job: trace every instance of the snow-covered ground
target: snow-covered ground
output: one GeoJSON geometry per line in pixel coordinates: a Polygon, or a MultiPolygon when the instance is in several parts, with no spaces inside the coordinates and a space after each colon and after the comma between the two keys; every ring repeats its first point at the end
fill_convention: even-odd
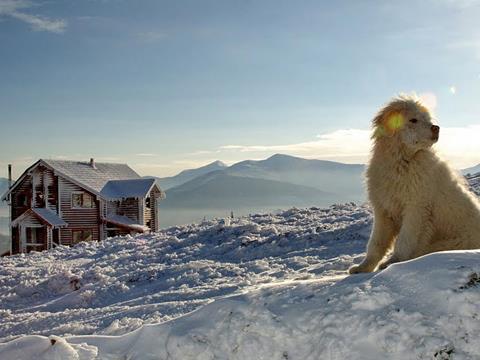
{"type": "Polygon", "coordinates": [[[480,251],[436,253],[413,261],[395,265],[380,273],[351,276],[335,283],[319,280],[294,281],[266,287],[241,295],[229,297],[213,302],[190,314],[164,324],[144,326],[123,336],[27,337],[20,338],[0,347],[0,358],[22,359],[34,354],[36,359],[239,359],[300,359],[304,360],[333,359],[369,360],[374,359],[480,359],[480,346],[478,342],[480,305],[480,251]]]}
{"type": "Polygon", "coordinates": [[[361,261],[372,222],[369,207],[346,204],[323,209],[293,209],[274,215],[257,215],[231,220],[227,219],[171,228],[152,235],[109,239],[101,243],[82,243],[73,248],[58,248],[52,251],[0,258],[0,343],[0,359],[345,359],[480,359],[480,346],[477,341],[480,331],[480,251],[437,253],[391,267],[381,273],[347,276],[345,271],[352,263],[361,261]]]}
{"type": "Polygon", "coordinates": [[[152,235],[115,238],[99,243],[82,243],[73,248],[62,247],[51,251],[0,258],[0,337],[4,341],[21,334],[99,334],[118,335],[133,330],[146,323],[164,322],[185,314],[220,297],[252,290],[262,285],[291,280],[302,280],[342,274],[364,250],[371,224],[371,215],[368,208],[354,205],[342,205],[324,209],[294,209],[275,215],[256,215],[231,221],[223,220],[171,228],[152,235]]]}

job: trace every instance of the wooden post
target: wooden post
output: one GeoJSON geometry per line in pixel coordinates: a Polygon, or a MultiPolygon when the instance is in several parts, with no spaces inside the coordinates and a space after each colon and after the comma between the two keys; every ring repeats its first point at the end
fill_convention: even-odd
{"type": "Polygon", "coordinates": [[[25,253],[26,251],[26,232],[26,228],[23,226],[19,225],[20,240],[19,249],[21,253],[25,253]]]}
{"type": "Polygon", "coordinates": [[[52,227],[47,225],[46,227],[47,233],[47,250],[51,249],[52,247],[53,238],[52,231],[52,227]]]}
{"type": "Polygon", "coordinates": [[[48,178],[47,173],[45,170],[42,175],[43,179],[43,188],[44,204],[44,208],[48,208],[48,196],[49,198],[48,189],[48,178]]]}
{"type": "Polygon", "coordinates": [[[8,188],[10,189],[12,185],[12,164],[8,164],[8,188]]]}
{"type": "Polygon", "coordinates": [[[159,211],[158,200],[157,202],[158,197],[156,193],[153,197],[152,195],[151,201],[152,217],[154,220],[154,222],[153,231],[156,232],[158,231],[160,226],[159,221],[159,211]]]}
{"type": "Polygon", "coordinates": [[[145,207],[145,198],[141,197],[143,198],[138,198],[138,213],[139,211],[138,221],[140,225],[145,225],[144,217],[145,207]]]}

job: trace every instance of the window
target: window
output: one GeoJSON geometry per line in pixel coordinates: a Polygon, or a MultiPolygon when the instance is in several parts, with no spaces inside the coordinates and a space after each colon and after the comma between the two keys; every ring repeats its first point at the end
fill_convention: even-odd
{"type": "Polygon", "coordinates": [[[40,184],[35,187],[35,193],[34,191],[35,197],[35,203],[36,207],[44,207],[45,205],[45,199],[43,191],[43,185],[40,184]]]}
{"type": "Polygon", "coordinates": [[[149,197],[148,196],[145,200],[145,207],[148,209],[152,208],[151,207],[151,198],[149,197]]]}
{"type": "Polygon", "coordinates": [[[93,239],[93,235],[92,230],[88,229],[90,230],[72,230],[72,243],[74,244],[78,243],[82,241],[92,241],[93,239]]]}
{"type": "Polygon", "coordinates": [[[28,206],[28,198],[26,194],[21,193],[17,195],[17,206],[21,206],[23,207],[28,206]]]}
{"type": "Polygon", "coordinates": [[[48,196],[47,200],[49,204],[54,206],[57,205],[56,185],[49,185],[48,188],[48,196]]]}
{"type": "Polygon", "coordinates": [[[94,202],[93,198],[90,194],[84,193],[73,193],[72,196],[72,207],[75,208],[94,208],[94,202]]]}

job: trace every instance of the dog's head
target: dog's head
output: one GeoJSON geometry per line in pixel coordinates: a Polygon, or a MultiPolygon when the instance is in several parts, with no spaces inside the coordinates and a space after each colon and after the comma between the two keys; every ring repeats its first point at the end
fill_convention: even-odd
{"type": "Polygon", "coordinates": [[[431,114],[425,105],[422,104],[420,100],[414,97],[402,95],[392,100],[382,109],[379,112],[373,121],[374,132],[373,139],[383,139],[394,138],[412,151],[416,151],[430,147],[439,140],[440,127],[433,123],[431,114]]]}

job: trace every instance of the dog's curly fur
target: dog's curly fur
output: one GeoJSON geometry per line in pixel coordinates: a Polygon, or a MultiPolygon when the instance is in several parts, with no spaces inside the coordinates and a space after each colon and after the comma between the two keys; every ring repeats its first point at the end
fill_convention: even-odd
{"type": "Polygon", "coordinates": [[[431,113],[416,97],[402,95],[394,99],[381,109],[373,121],[373,146],[372,155],[366,174],[369,199],[373,209],[374,221],[372,232],[368,243],[366,257],[362,263],[349,269],[349,273],[370,272],[378,268],[384,268],[393,263],[407,260],[436,251],[480,248],[480,203],[477,197],[469,191],[465,181],[442,160],[436,154],[431,146],[438,140],[439,128],[432,123],[431,113]],[[393,248],[390,257],[384,260],[385,255],[393,248]]]}

